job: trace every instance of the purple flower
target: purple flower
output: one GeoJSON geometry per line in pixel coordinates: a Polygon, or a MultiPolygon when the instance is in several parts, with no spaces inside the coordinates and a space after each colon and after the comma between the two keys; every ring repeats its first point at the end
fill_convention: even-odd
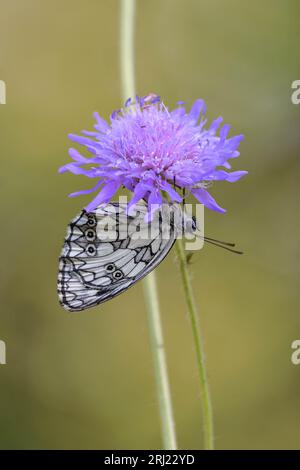
{"type": "Polygon", "coordinates": [[[239,156],[238,147],[244,135],[228,138],[229,126],[225,123],[216,135],[222,121],[221,117],[215,119],[206,129],[205,104],[203,100],[196,100],[188,112],[181,101],[172,112],[167,108],[157,95],[151,94],[142,98],[137,98],[133,105],[130,99],[126,101],[125,106],[111,115],[109,124],[96,113],[94,114],[96,121],[94,132],[82,131],[83,136],[69,135],[70,139],[84,146],[91,154],[91,158],[86,158],[73,148],[68,151],[73,161],[60,168],[61,173],[69,171],[77,175],[82,174],[98,181],[91,189],[69,194],[73,196],[90,193],[98,190],[96,197],[87,205],[86,210],[91,211],[101,204],[109,202],[119,188],[124,187],[133,192],[129,208],[143,198],[148,202],[150,218],[152,204],[160,206],[168,197],[170,201],[182,202],[181,190],[185,189],[208,208],[220,212],[225,212],[208,192],[205,188],[214,180],[238,181],[247,171],[228,171],[231,167],[228,160],[239,156]]]}

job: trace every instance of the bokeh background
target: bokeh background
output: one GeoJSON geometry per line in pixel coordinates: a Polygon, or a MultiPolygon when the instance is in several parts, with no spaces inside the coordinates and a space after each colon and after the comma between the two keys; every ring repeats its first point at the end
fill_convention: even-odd
{"type": "MultiPolygon", "coordinates": [[[[1,191],[1,291],[0,338],[7,344],[7,365],[0,365],[0,448],[20,448],[79,449],[100,448],[127,449],[142,448],[155,449],[161,446],[158,410],[141,284],[100,307],[77,314],[68,314],[58,304],[56,292],[57,263],[67,223],[87,201],[84,197],[68,200],[67,193],[89,186],[84,177],[57,174],[57,168],[68,161],[68,133],[93,127],[92,113],[97,109],[104,118],[120,106],[119,39],[119,2],[115,0],[0,0],[0,78],[7,84],[7,105],[0,105],[1,191]]],[[[235,184],[217,183],[212,194],[229,211],[224,215],[206,211],[206,233],[218,238],[237,241],[246,254],[242,257],[208,246],[194,256],[192,268],[194,289],[200,306],[215,415],[216,445],[219,449],[300,449],[300,367],[291,364],[291,342],[300,338],[299,282],[299,128],[300,106],[291,104],[291,82],[299,78],[299,2],[295,0],[223,0],[138,0],[136,46],[138,93],[158,92],[171,107],[180,99],[190,103],[199,96],[206,100],[209,119],[222,115],[232,126],[234,133],[245,133],[240,159],[235,162],[235,169],[248,169],[250,175],[235,184]]],[[[193,342],[173,252],[158,269],[159,287],[173,400],[180,448],[202,448],[202,424],[193,342]]]]}

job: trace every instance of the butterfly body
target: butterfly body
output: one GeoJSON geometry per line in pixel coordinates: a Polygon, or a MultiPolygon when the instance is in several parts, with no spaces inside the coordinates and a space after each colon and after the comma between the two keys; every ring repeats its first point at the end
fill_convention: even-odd
{"type": "Polygon", "coordinates": [[[136,204],[135,215],[127,215],[127,204],[111,203],[88,213],[84,210],[70,222],[60,258],[58,280],[58,294],[61,305],[69,311],[80,311],[95,306],[112,298],[126,290],[148,274],[163,260],[172,247],[181,229],[193,231],[193,220],[182,214],[179,204],[164,205],[161,210],[156,212],[151,222],[145,221],[148,207],[144,204],[136,204]]]}

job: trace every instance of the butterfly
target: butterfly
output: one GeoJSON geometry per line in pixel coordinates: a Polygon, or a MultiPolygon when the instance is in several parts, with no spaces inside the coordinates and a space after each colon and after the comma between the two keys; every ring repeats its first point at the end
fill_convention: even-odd
{"type": "Polygon", "coordinates": [[[89,213],[84,210],[70,222],[59,262],[58,285],[58,294],[61,305],[68,311],[79,311],[92,307],[109,300],[122,293],[147,275],[160,264],[169,252],[180,234],[194,233],[197,229],[195,219],[184,212],[179,204],[163,204],[161,208],[155,212],[152,221],[147,221],[147,205],[143,203],[136,204],[133,216],[128,213],[126,203],[110,203],[89,213]]]}

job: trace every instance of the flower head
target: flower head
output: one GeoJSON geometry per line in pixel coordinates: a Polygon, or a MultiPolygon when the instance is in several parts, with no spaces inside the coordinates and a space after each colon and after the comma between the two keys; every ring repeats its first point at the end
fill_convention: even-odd
{"type": "Polygon", "coordinates": [[[96,185],[91,189],[69,194],[73,196],[90,193],[98,190],[96,197],[87,205],[86,210],[91,211],[101,204],[109,202],[119,188],[124,187],[133,192],[128,210],[141,199],[145,199],[148,203],[150,219],[152,215],[151,207],[159,207],[167,198],[171,201],[182,202],[180,191],[184,189],[193,194],[196,199],[210,209],[225,213],[206,189],[210,182],[217,180],[236,181],[244,175],[246,171],[228,171],[231,167],[228,160],[239,156],[238,147],[244,136],[240,135],[228,138],[229,127],[226,123],[220,128],[222,117],[217,118],[206,129],[205,108],[204,100],[196,100],[188,112],[181,101],[172,112],[167,108],[157,95],[151,94],[132,103],[130,99],[126,101],[125,106],[111,115],[109,124],[96,113],[94,114],[96,121],[94,132],[82,131],[83,136],[69,135],[71,140],[84,146],[91,154],[91,158],[86,158],[73,148],[68,151],[73,161],[60,168],[61,173],[68,171],[97,179],[96,185]]]}

